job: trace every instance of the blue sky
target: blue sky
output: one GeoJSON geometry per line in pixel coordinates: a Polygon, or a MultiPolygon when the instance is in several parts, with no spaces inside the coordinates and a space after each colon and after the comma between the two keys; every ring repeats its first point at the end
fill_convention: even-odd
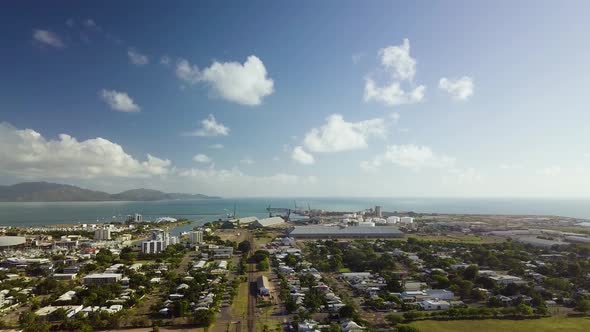
{"type": "Polygon", "coordinates": [[[430,3],[425,1],[409,2],[291,2],[259,1],[246,4],[220,1],[202,2],[101,2],[96,4],[67,2],[37,3],[26,1],[3,6],[0,33],[5,46],[0,56],[0,183],[9,184],[33,179],[63,182],[114,192],[133,187],[236,196],[588,196],[590,168],[587,99],[590,74],[586,1],[561,3],[523,1],[430,3]]]}

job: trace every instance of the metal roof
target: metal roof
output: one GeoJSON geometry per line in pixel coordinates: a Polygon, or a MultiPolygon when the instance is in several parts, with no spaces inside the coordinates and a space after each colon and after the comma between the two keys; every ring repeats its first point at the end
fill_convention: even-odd
{"type": "Polygon", "coordinates": [[[261,219],[257,221],[257,225],[264,227],[280,224],[284,223],[285,222],[283,218],[279,217],[269,217],[271,218],[267,218],[261,219]]]}
{"type": "Polygon", "coordinates": [[[297,226],[291,231],[289,235],[294,237],[301,236],[350,236],[373,236],[377,237],[382,236],[386,237],[389,236],[403,236],[403,232],[399,231],[398,227],[384,226],[371,227],[361,226],[342,227],[332,226],[297,226]]]}
{"type": "Polygon", "coordinates": [[[23,244],[27,241],[25,237],[17,236],[0,236],[0,247],[18,246],[19,245],[23,244]]]}

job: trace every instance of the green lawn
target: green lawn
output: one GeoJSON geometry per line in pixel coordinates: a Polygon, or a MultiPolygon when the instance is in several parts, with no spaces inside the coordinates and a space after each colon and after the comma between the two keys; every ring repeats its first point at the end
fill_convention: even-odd
{"type": "Polygon", "coordinates": [[[232,315],[236,320],[242,317],[247,317],[248,305],[248,293],[249,291],[247,282],[242,282],[238,289],[238,293],[233,300],[231,311],[232,315]]]}
{"type": "Polygon", "coordinates": [[[472,244],[487,243],[496,243],[505,241],[505,239],[493,237],[494,236],[480,236],[465,234],[454,234],[452,235],[442,235],[438,236],[434,235],[409,235],[408,238],[415,238],[419,240],[426,241],[437,241],[459,243],[468,243],[472,244]]]}
{"type": "Polygon", "coordinates": [[[590,331],[590,318],[568,318],[562,316],[529,320],[468,320],[446,321],[438,321],[430,320],[415,322],[409,324],[419,329],[419,331],[436,332],[452,332],[461,331],[484,332],[500,331],[505,332],[516,332],[531,331],[538,332],[561,331],[581,331],[590,331]]]}

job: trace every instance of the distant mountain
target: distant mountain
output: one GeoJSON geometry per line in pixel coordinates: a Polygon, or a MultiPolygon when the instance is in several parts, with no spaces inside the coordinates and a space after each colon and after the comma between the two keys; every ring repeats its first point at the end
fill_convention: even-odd
{"type": "Polygon", "coordinates": [[[0,186],[0,201],[9,202],[45,202],[68,201],[149,201],[166,200],[189,199],[217,199],[221,197],[213,197],[200,194],[166,193],[157,190],[145,189],[134,189],[115,194],[85,189],[70,185],[42,182],[28,182],[7,186],[0,186]]]}
{"type": "Polygon", "coordinates": [[[117,200],[136,201],[144,201],[167,200],[190,199],[217,199],[221,197],[213,197],[200,194],[171,193],[165,193],[157,190],[147,189],[134,189],[122,192],[122,193],[110,195],[117,200]]]}

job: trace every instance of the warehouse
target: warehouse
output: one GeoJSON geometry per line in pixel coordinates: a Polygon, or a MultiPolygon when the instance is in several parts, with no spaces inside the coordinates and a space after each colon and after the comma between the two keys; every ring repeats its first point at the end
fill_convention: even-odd
{"type": "Polygon", "coordinates": [[[268,279],[266,276],[262,275],[263,276],[259,276],[257,280],[257,286],[259,295],[264,296],[269,296],[270,294],[270,288],[268,279]]]}
{"type": "Polygon", "coordinates": [[[256,221],[251,224],[251,227],[255,228],[274,227],[279,226],[285,224],[285,222],[283,218],[279,217],[269,217],[271,218],[267,218],[261,219],[256,221]]]}
{"type": "Polygon", "coordinates": [[[296,226],[289,234],[290,237],[299,238],[400,238],[404,237],[404,233],[400,231],[397,227],[386,226],[374,227],[355,226],[347,227],[325,226],[296,226]]]}
{"type": "Polygon", "coordinates": [[[26,238],[25,237],[17,236],[0,236],[0,250],[4,250],[24,247],[26,242],[26,238]]]}

